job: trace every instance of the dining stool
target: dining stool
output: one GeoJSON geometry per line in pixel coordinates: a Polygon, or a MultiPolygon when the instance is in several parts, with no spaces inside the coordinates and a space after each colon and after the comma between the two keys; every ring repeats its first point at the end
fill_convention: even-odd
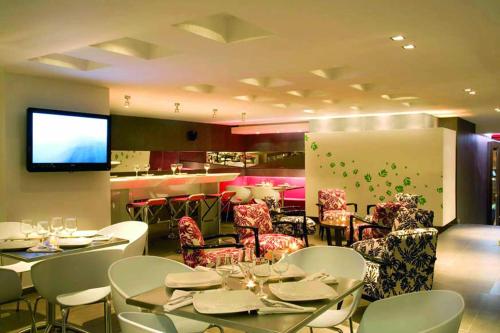
{"type": "Polygon", "coordinates": [[[172,235],[173,231],[178,224],[178,221],[184,216],[189,216],[195,218],[202,203],[205,200],[206,196],[204,193],[198,193],[184,196],[174,197],[169,200],[169,205],[171,213],[171,226],[168,238],[173,239],[179,238],[177,234],[172,235]]]}
{"type": "Polygon", "coordinates": [[[207,206],[207,210],[203,216],[202,222],[204,218],[209,213],[212,208],[218,205],[219,211],[219,221],[221,220],[221,216],[225,209],[226,215],[225,221],[227,221],[231,205],[231,199],[236,195],[236,191],[224,191],[220,193],[208,194],[206,196],[207,199],[216,199],[209,205],[206,200],[204,201],[207,206]]]}
{"type": "Polygon", "coordinates": [[[126,205],[128,215],[129,215],[132,220],[140,220],[148,224],[153,223],[158,217],[163,210],[168,207],[166,198],[162,197],[160,198],[152,198],[145,200],[131,202],[126,205]]]}

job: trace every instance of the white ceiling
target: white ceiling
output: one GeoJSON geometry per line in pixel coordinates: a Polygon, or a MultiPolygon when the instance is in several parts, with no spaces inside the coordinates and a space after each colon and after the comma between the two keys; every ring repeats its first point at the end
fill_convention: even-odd
{"type": "Polygon", "coordinates": [[[480,132],[500,132],[500,113],[495,111],[500,105],[500,0],[376,0],[219,0],[108,0],[40,0],[24,1],[0,0],[0,65],[13,72],[78,80],[110,87],[111,113],[120,114],[230,124],[241,123],[241,112],[246,112],[246,123],[259,123],[297,121],[311,118],[365,113],[428,112],[442,116],[462,116],[478,124],[480,132]],[[264,38],[226,44],[201,37],[172,26],[179,23],[221,13],[233,15],[271,34],[264,38]],[[145,59],[112,53],[88,46],[126,37],[153,44],[163,51],[164,57],[145,59]],[[109,66],[86,71],[57,67],[28,60],[54,53],[60,53],[109,66]],[[267,77],[289,81],[290,85],[266,88],[243,84],[240,79],[267,77]],[[310,70],[340,67],[340,74],[331,80],[312,75],[310,70]],[[403,106],[400,101],[381,99],[382,94],[394,96],[418,96],[411,107],[403,106]],[[185,91],[182,87],[197,84],[214,86],[208,93],[185,91]],[[289,90],[312,90],[306,98],[287,94],[289,90]],[[354,90],[350,85],[370,83],[371,89],[367,91],[354,90]],[[404,34],[408,39],[403,42],[391,41],[390,36],[404,34]],[[406,42],[415,43],[416,50],[403,50],[401,46],[406,42]],[[123,107],[124,95],[131,95],[131,108],[123,107]],[[245,95],[256,96],[247,101],[237,100],[232,97],[245,95]],[[464,92],[464,88],[473,88],[478,93],[473,97],[464,92]],[[180,113],[174,113],[174,102],[180,102],[180,113]],[[217,119],[212,119],[213,108],[218,108],[217,119]],[[303,109],[315,109],[315,114],[305,114],[303,109]],[[271,104],[286,104],[288,108],[277,108],[271,104]],[[333,104],[323,103],[324,98],[332,100],[333,104]]]}

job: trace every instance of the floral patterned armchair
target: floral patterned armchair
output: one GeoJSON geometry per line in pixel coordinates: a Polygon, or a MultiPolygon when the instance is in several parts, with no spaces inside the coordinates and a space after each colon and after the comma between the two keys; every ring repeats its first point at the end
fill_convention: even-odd
{"type": "Polygon", "coordinates": [[[364,297],[371,300],[375,300],[412,292],[432,289],[434,266],[436,258],[437,230],[433,228],[418,228],[414,229],[392,231],[384,238],[361,241],[353,244],[353,248],[364,256],[367,262],[367,274],[365,278],[364,297]]]}
{"type": "Polygon", "coordinates": [[[291,236],[283,234],[273,233],[273,226],[269,210],[266,204],[251,204],[247,205],[234,206],[234,219],[235,227],[240,237],[241,243],[247,247],[255,247],[256,255],[264,254],[272,250],[283,249],[290,247],[299,249],[304,247],[304,243],[301,239],[291,236]]]}
{"type": "MultiPolygon", "coordinates": [[[[352,244],[354,240],[354,234],[350,231],[358,226],[359,222],[352,218],[352,213],[348,211],[348,206],[354,206],[354,213],[357,213],[358,207],[356,203],[348,203],[346,200],[346,194],[344,190],[338,189],[323,189],[318,191],[318,203],[316,204],[318,207],[318,218],[320,223],[325,220],[333,218],[340,213],[347,215],[349,218],[344,221],[347,227],[345,237],[349,244],[352,244]]],[[[322,229],[320,226],[320,235],[323,235],[322,229]]]]}
{"type": "Polygon", "coordinates": [[[216,263],[216,257],[220,255],[227,254],[232,255],[235,260],[238,260],[240,250],[238,250],[244,246],[239,241],[239,234],[222,234],[204,238],[197,224],[191,217],[185,216],[180,219],[179,224],[179,233],[182,252],[184,263],[190,267],[205,266],[216,263]],[[230,237],[234,238],[236,243],[218,244],[209,245],[205,243],[205,240],[217,239],[223,237],[230,237]]]}

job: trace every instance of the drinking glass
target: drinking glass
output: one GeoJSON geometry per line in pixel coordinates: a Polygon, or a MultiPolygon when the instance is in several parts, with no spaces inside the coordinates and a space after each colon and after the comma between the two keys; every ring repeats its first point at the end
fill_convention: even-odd
{"type": "Polygon", "coordinates": [[[209,163],[205,163],[204,166],[205,172],[206,170],[206,175],[208,175],[208,171],[210,168],[210,164],[209,163]]]}
{"type": "Polygon", "coordinates": [[[279,283],[282,283],[282,274],[289,270],[289,265],[288,256],[286,252],[283,252],[277,251],[273,253],[273,263],[272,267],[275,272],[278,273],[279,277],[279,283]]]}
{"type": "Polygon", "coordinates": [[[51,220],[50,227],[52,232],[57,235],[63,228],[63,218],[61,217],[53,217],[51,220]]]}
{"type": "Polygon", "coordinates": [[[223,255],[220,255],[216,257],[216,271],[222,278],[222,287],[225,289],[229,289],[227,285],[227,280],[229,276],[235,272],[235,267],[234,262],[231,255],[227,254],[223,255]]]}
{"type": "Polygon", "coordinates": [[[71,218],[66,218],[64,221],[64,228],[66,232],[67,233],[71,236],[73,236],[73,233],[77,231],[77,219],[74,217],[69,217],[71,218]]]}
{"type": "Polygon", "coordinates": [[[138,174],[140,170],[140,166],[137,164],[135,165],[134,166],[134,170],[136,174],[135,176],[138,177],[138,174]]]}
{"type": "Polygon", "coordinates": [[[32,220],[28,219],[22,219],[20,225],[20,232],[24,234],[26,239],[28,238],[29,234],[30,234],[34,231],[33,227],[33,223],[32,220]]]}
{"type": "Polygon", "coordinates": [[[182,171],[183,165],[182,163],[178,163],[177,166],[179,176],[180,175],[182,171]]]}
{"type": "Polygon", "coordinates": [[[173,175],[175,175],[175,171],[177,170],[177,164],[173,163],[175,164],[171,164],[170,167],[172,171],[173,175]]]}
{"type": "Polygon", "coordinates": [[[263,297],[267,297],[267,295],[264,291],[264,283],[268,280],[271,275],[271,268],[268,260],[264,258],[258,258],[255,260],[255,264],[253,268],[253,275],[259,284],[259,292],[256,296],[263,297]]]}
{"type": "Polygon", "coordinates": [[[150,165],[149,163],[148,163],[144,165],[144,168],[146,172],[146,176],[149,175],[150,165]]]}
{"type": "Polygon", "coordinates": [[[242,281],[246,284],[251,277],[253,267],[254,263],[254,257],[253,253],[254,249],[253,247],[245,247],[244,249],[240,249],[239,255],[238,266],[239,266],[244,277],[244,281],[242,281]]]}
{"type": "Polygon", "coordinates": [[[43,243],[46,236],[48,235],[49,231],[49,222],[47,221],[38,221],[37,223],[36,230],[37,234],[41,236],[41,243],[43,243]]]}

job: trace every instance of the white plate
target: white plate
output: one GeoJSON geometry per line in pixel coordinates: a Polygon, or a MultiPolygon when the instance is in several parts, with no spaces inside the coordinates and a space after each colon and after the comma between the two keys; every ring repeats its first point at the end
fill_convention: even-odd
{"type": "Polygon", "coordinates": [[[208,288],[214,286],[220,285],[222,281],[221,277],[214,271],[194,271],[192,272],[174,273],[170,273],[166,275],[165,281],[165,285],[169,288],[208,288]]]}
{"type": "Polygon", "coordinates": [[[285,301],[308,301],[333,298],[338,295],[336,291],[329,286],[319,281],[298,281],[296,282],[287,282],[271,284],[269,286],[270,291],[278,298],[285,301]]]}
{"type": "Polygon", "coordinates": [[[72,235],[64,233],[60,234],[59,237],[64,238],[72,238],[89,237],[93,237],[97,235],[98,231],[96,230],[76,230],[72,235]]]}
{"type": "MultiPolygon", "coordinates": [[[[302,278],[306,276],[306,274],[302,269],[297,266],[293,264],[290,264],[288,270],[282,274],[282,278],[285,279],[298,278],[302,278]]],[[[271,275],[268,281],[278,281],[279,279],[279,274],[276,273],[271,266],[271,271],[272,271],[271,275]]]]}
{"type": "Polygon", "coordinates": [[[61,248],[66,248],[83,247],[87,246],[92,243],[92,239],[88,238],[84,238],[83,237],[79,238],[60,238],[58,242],[58,246],[61,248]]]}
{"type": "Polygon", "coordinates": [[[11,241],[0,241],[0,250],[24,250],[37,245],[40,242],[37,240],[13,240],[11,241]]]}
{"type": "Polygon", "coordinates": [[[245,312],[260,309],[263,305],[257,296],[249,290],[233,290],[229,291],[225,290],[220,291],[198,293],[193,296],[193,305],[197,312],[208,314],[225,314],[230,313],[245,312]]]}

